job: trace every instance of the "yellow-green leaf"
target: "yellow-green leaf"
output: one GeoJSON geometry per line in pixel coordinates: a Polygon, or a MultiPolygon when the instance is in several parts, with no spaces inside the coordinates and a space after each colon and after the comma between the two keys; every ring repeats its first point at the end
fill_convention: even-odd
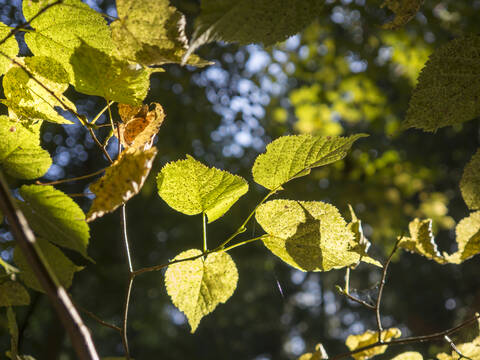
{"type": "Polygon", "coordinates": [[[49,153],[40,146],[39,134],[29,130],[19,122],[10,120],[7,116],[0,116],[0,150],[0,165],[2,169],[12,177],[23,179],[34,179],[43,176],[48,170],[52,162],[49,153]]]}
{"type": "Polygon", "coordinates": [[[344,158],[354,142],[358,139],[368,135],[363,134],[358,134],[346,138],[342,137],[326,137],[305,135],[280,137],[268,145],[267,144],[266,153],[258,156],[254,164],[252,171],[254,180],[259,184],[271,190],[277,189],[290,180],[299,177],[309,174],[310,169],[317,167],[326,165],[344,158]]]}
{"type": "Polygon", "coordinates": [[[385,0],[381,7],[385,6],[395,13],[395,18],[391,21],[383,25],[384,28],[389,29],[395,29],[401,27],[407,23],[416,15],[424,1],[425,0],[385,0]]]}
{"type": "Polygon", "coordinates": [[[201,319],[206,315],[210,313],[221,303],[225,303],[232,295],[236,287],[238,279],[238,274],[236,266],[229,254],[224,252],[208,254],[205,259],[201,255],[202,251],[193,249],[181,253],[174,259],[177,260],[199,256],[194,260],[180,262],[169,266],[165,274],[165,280],[167,291],[172,300],[173,304],[186,315],[191,328],[192,334],[196,330],[201,319]]]}
{"type": "MultiPolygon", "coordinates": [[[[68,259],[60,249],[46,240],[41,238],[37,237],[36,241],[48,265],[56,276],[62,286],[67,289],[71,286],[75,272],[82,270],[82,267],[77,266],[69,259],[68,259]]],[[[44,291],[34,272],[29,265],[22,252],[19,247],[15,247],[14,254],[14,261],[21,271],[19,277],[29,287],[40,292],[44,292],[44,291]]]]}
{"type": "Polygon", "coordinates": [[[0,307],[19,306],[24,305],[28,305],[30,302],[30,297],[26,289],[21,284],[16,281],[6,280],[0,284],[0,307]]]}
{"type": "MultiPolygon", "coordinates": [[[[18,44],[15,38],[15,36],[11,36],[7,41],[0,45],[0,51],[4,54],[11,58],[15,58],[18,54],[19,50],[18,44]]],[[[11,61],[3,55],[0,55],[0,76],[6,73],[11,64],[11,61]]],[[[12,30],[11,28],[4,24],[0,22],[0,39],[4,39],[12,30]]]]}
{"type": "Polygon", "coordinates": [[[480,209],[480,149],[478,149],[476,153],[472,158],[465,168],[460,183],[460,187],[464,201],[471,210],[475,210],[480,209]]]}
{"type": "Polygon", "coordinates": [[[313,353],[306,353],[302,355],[297,359],[299,360],[321,360],[328,359],[328,355],[325,350],[322,344],[320,343],[315,346],[315,352],[313,353]]]}
{"type": "Polygon", "coordinates": [[[458,251],[450,255],[445,256],[447,260],[452,263],[459,264],[472,257],[480,253],[480,210],[470,214],[470,216],[463,219],[456,225],[456,240],[458,247],[458,251]]]}
{"type": "Polygon", "coordinates": [[[57,107],[65,109],[64,103],[69,108],[75,110],[75,105],[62,94],[68,87],[68,75],[62,65],[53,58],[37,56],[16,60],[23,64],[34,77],[36,80],[32,79],[27,72],[18,66],[12,66],[3,79],[3,85],[6,98],[1,101],[19,118],[25,121],[43,120],[56,123],[65,124],[71,124],[73,123],[59,114],[54,108],[57,107]],[[38,83],[39,82],[49,89],[48,91],[38,83]],[[54,97],[51,92],[56,95],[54,97]]]}
{"type": "MultiPolygon", "coordinates": [[[[118,51],[124,58],[146,65],[161,65],[167,63],[180,63],[188,48],[188,40],[185,34],[186,18],[175,7],[171,6],[169,0],[117,0],[116,4],[119,19],[111,24],[113,40],[116,44],[118,51]]],[[[194,55],[188,59],[187,65],[203,66],[211,64],[194,55]]]]}
{"type": "Polygon", "coordinates": [[[462,123],[475,118],[480,115],[480,108],[478,104],[478,94],[480,90],[480,36],[464,36],[449,42],[438,49],[431,55],[418,79],[418,83],[412,95],[404,124],[405,128],[413,127],[429,131],[434,131],[439,128],[462,123]]]}
{"type": "MultiPolygon", "coordinates": [[[[70,58],[76,49],[84,42],[102,52],[109,54],[113,51],[113,44],[110,30],[103,16],[79,0],[66,0],[51,7],[29,23],[36,31],[25,33],[25,40],[31,51],[38,56],[47,56],[55,59],[63,65],[69,75],[71,84],[73,80],[73,70],[70,64],[70,58]]],[[[27,22],[47,5],[56,0],[24,0],[23,5],[23,12],[27,22]]]]}
{"type": "Polygon", "coordinates": [[[201,12],[195,23],[195,29],[187,57],[201,45],[214,41],[237,42],[242,44],[261,43],[267,46],[286,39],[299,32],[318,16],[324,1],[312,0],[225,0],[221,1],[213,0],[203,0],[201,4],[201,12]]]}
{"type": "Polygon", "coordinates": [[[437,354],[437,360],[459,360],[468,358],[473,360],[480,359],[480,336],[470,342],[461,344],[455,346],[458,350],[464,357],[462,358],[457,352],[453,351],[449,354],[445,353],[441,353],[437,354]]]}
{"type": "Polygon", "coordinates": [[[361,256],[355,249],[354,235],[347,227],[346,223],[336,208],[329,204],[321,202],[308,202],[288,200],[273,200],[261,205],[256,212],[256,220],[269,235],[263,239],[265,246],[277,256],[290,265],[303,271],[326,271],[353,265],[359,262],[361,256]]]}
{"type": "Polygon", "coordinates": [[[243,178],[215,168],[210,168],[204,165],[189,155],[186,160],[181,160],[167,164],[163,168],[159,173],[157,177],[158,192],[161,198],[172,208],[187,215],[193,215],[202,213],[206,213],[208,217],[208,221],[212,222],[224,215],[239,198],[248,191],[248,184],[243,178]]]}
{"type": "MultiPolygon", "coordinates": [[[[376,343],[378,340],[378,332],[376,331],[368,330],[364,333],[359,335],[349,335],[346,341],[346,345],[351,351],[376,343]]],[[[376,355],[382,354],[387,350],[387,345],[383,345],[368,349],[364,351],[351,355],[356,360],[365,360],[370,358],[376,355]]],[[[381,340],[386,342],[394,338],[397,338],[401,336],[401,331],[397,328],[390,328],[381,332],[381,340]]]]}
{"type": "Polygon", "coordinates": [[[82,41],[81,43],[74,51],[70,59],[73,70],[73,83],[77,91],[90,95],[95,95],[100,96],[111,101],[133,105],[140,104],[147,94],[150,83],[149,79],[152,71],[138,65],[132,64],[125,60],[117,58],[107,53],[93,47],[82,41]]]}
{"type": "Polygon", "coordinates": [[[67,195],[51,186],[31,185],[27,186],[25,185],[20,188],[20,195],[24,200],[17,203],[27,219],[29,224],[38,235],[60,246],[77,251],[88,259],[87,249],[89,238],[89,227],[85,220],[85,215],[79,206],[67,195]]]}
{"type": "Polygon", "coordinates": [[[90,186],[90,189],[96,196],[87,215],[87,221],[91,221],[113,211],[126,202],[140,191],[150,171],[154,159],[157,153],[156,148],[152,148],[146,151],[142,151],[133,149],[124,151],[116,161],[106,169],[104,176],[103,176],[90,186]]]}
{"type": "Polygon", "coordinates": [[[432,231],[432,219],[421,220],[416,218],[409,223],[409,227],[410,237],[403,237],[398,246],[413,253],[416,253],[434,261],[440,264],[444,264],[447,262],[443,256],[438,251],[432,231]]]}
{"type": "Polygon", "coordinates": [[[423,360],[423,356],[420,353],[416,352],[405,352],[394,357],[392,360],[423,360]]]}

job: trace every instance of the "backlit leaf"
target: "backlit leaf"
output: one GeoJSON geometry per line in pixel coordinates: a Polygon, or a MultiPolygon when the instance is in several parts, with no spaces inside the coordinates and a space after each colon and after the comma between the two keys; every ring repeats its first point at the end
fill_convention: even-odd
{"type": "Polygon", "coordinates": [[[458,251],[450,255],[445,256],[447,260],[452,263],[459,264],[468,259],[480,253],[480,210],[470,214],[470,216],[463,219],[456,225],[456,240],[458,247],[458,251]]]}
{"type": "Polygon", "coordinates": [[[89,227],[85,220],[85,215],[79,206],[67,195],[51,186],[33,185],[25,185],[20,188],[20,196],[25,200],[17,202],[20,208],[26,217],[29,224],[38,235],[60,246],[77,251],[88,259],[87,249],[89,238],[89,227]]]}
{"type": "MultiPolygon", "coordinates": [[[[77,266],[69,259],[68,259],[60,249],[46,240],[38,237],[36,240],[41,250],[44,257],[50,268],[56,276],[62,286],[67,289],[71,286],[75,272],[82,270],[82,267],[77,266]]],[[[29,287],[40,292],[44,292],[44,291],[34,272],[25,258],[20,248],[16,247],[14,251],[14,261],[21,271],[20,274],[20,279],[29,287]]]]}
{"type": "Polygon", "coordinates": [[[77,91],[85,94],[100,96],[110,101],[134,105],[141,103],[146,96],[149,88],[150,83],[149,78],[153,70],[147,69],[138,65],[132,64],[125,60],[117,58],[91,46],[82,41],[79,46],[75,48],[70,60],[73,70],[73,83],[77,91]]]}
{"type": "Polygon", "coordinates": [[[463,359],[457,352],[453,351],[449,354],[445,353],[441,353],[437,354],[437,360],[453,360],[470,359],[474,360],[476,359],[480,359],[480,336],[470,342],[461,344],[456,346],[457,350],[463,355],[463,359]]]}
{"type": "Polygon", "coordinates": [[[52,162],[49,153],[40,146],[39,134],[34,133],[23,126],[22,123],[10,120],[7,116],[0,116],[0,150],[0,165],[2,169],[12,177],[23,179],[34,179],[43,176],[48,170],[52,162]]]}
{"type": "Polygon", "coordinates": [[[417,218],[409,223],[409,227],[410,237],[404,237],[400,242],[398,246],[413,253],[416,253],[434,261],[440,264],[445,264],[446,262],[445,258],[439,253],[432,231],[432,219],[421,220],[417,218]]]}
{"type": "Polygon", "coordinates": [[[451,125],[459,124],[472,119],[480,115],[480,107],[478,103],[478,94],[480,90],[480,36],[471,36],[464,37],[451,41],[439,48],[431,55],[418,79],[418,84],[413,93],[404,125],[405,128],[413,127],[429,131],[434,131],[439,128],[451,125]]]}
{"type": "Polygon", "coordinates": [[[416,352],[407,352],[400,354],[393,358],[392,360],[423,360],[423,356],[420,353],[416,352]]]}
{"type": "MultiPolygon", "coordinates": [[[[186,21],[184,15],[171,6],[169,0],[116,0],[118,19],[111,24],[113,38],[121,55],[126,58],[144,65],[161,65],[167,63],[180,63],[188,47],[188,40],[185,34],[186,21]]],[[[202,60],[197,56],[193,55],[187,60],[188,65],[204,66],[211,63],[202,60]]]]}
{"type": "MultiPolygon", "coordinates": [[[[378,332],[376,331],[368,330],[364,333],[359,335],[349,335],[346,341],[347,347],[352,351],[368,345],[375,344],[378,340],[378,332]]],[[[365,360],[370,358],[376,355],[382,354],[387,350],[387,345],[382,346],[378,346],[352,355],[355,360],[365,360]]],[[[401,331],[397,328],[390,328],[381,332],[381,337],[382,341],[388,341],[394,338],[397,338],[401,336],[401,331]]]]}
{"type": "MultiPolygon", "coordinates": [[[[11,58],[15,58],[18,54],[19,50],[18,44],[15,38],[15,36],[11,36],[7,41],[0,45],[0,51],[4,54],[11,58]]],[[[0,55],[0,76],[6,73],[11,63],[9,59],[2,55],[0,55]]],[[[4,39],[11,31],[12,29],[6,25],[0,22],[0,39],[4,39]]]]}
{"type": "Polygon", "coordinates": [[[315,352],[313,353],[306,353],[302,355],[297,359],[299,360],[321,360],[328,359],[328,355],[325,350],[322,344],[320,343],[315,346],[315,352]]]}
{"type": "Polygon", "coordinates": [[[262,43],[266,46],[282,41],[299,32],[316,18],[319,14],[324,1],[312,0],[223,0],[203,0],[201,4],[201,12],[195,23],[195,29],[189,50],[186,57],[201,45],[214,41],[237,42],[243,44],[262,43]]]}
{"type": "Polygon", "coordinates": [[[334,206],[321,202],[308,202],[288,200],[273,200],[261,205],[256,212],[256,219],[269,236],[263,239],[265,246],[277,256],[290,265],[303,271],[326,271],[353,265],[359,262],[360,254],[355,249],[354,235],[347,227],[346,222],[334,206]]]}
{"type": "Polygon", "coordinates": [[[25,70],[18,66],[12,66],[3,79],[3,86],[6,99],[1,100],[16,116],[24,121],[43,120],[56,123],[65,124],[73,123],[59,114],[54,107],[64,108],[63,103],[71,109],[75,109],[75,105],[62,94],[68,87],[68,75],[61,64],[52,58],[39,56],[35,56],[16,60],[22,63],[34,77],[51,91],[48,91],[36,81],[29,76],[25,70]]]}
{"type": "Polygon", "coordinates": [[[91,221],[113,211],[126,202],[140,191],[150,171],[154,159],[157,153],[156,147],[145,151],[136,150],[132,149],[122,152],[119,158],[111,165],[106,170],[104,175],[94,183],[90,185],[90,189],[96,196],[87,215],[87,221],[91,221]]]}
{"type": "Polygon", "coordinates": [[[148,105],[138,106],[132,106],[124,104],[119,104],[119,113],[123,121],[119,126],[121,144],[126,148],[133,148],[142,150],[146,150],[150,149],[153,143],[153,140],[162,124],[165,117],[165,114],[161,105],[157,103],[154,103],[149,105],[153,105],[153,110],[150,110],[148,105]]]}
{"type": "MultiPolygon", "coordinates": [[[[110,54],[113,49],[113,43],[111,39],[111,33],[105,19],[97,12],[92,9],[87,5],[78,0],[65,0],[60,4],[54,5],[29,23],[36,30],[32,32],[25,33],[25,40],[29,48],[35,55],[51,57],[55,59],[63,65],[69,75],[71,84],[73,80],[73,70],[70,63],[70,58],[76,49],[84,42],[90,46],[95,48],[104,53],[110,54]]],[[[26,19],[28,21],[47,5],[54,2],[54,0],[40,0],[36,1],[26,0],[23,3],[23,12],[26,19]]]]}
{"type": "Polygon", "coordinates": [[[193,249],[180,253],[175,260],[199,256],[197,259],[178,263],[169,266],[165,274],[165,280],[167,291],[172,300],[173,304],[186,315],[191,328],[192,334],[196,330],[201,319],[206,315],[212,312],[218,304],[226,302],[232,295],[237,286],[238,274],[236,266],[229,254],[224,252],[208,254],[204,260],[201,255],[202,251],[193,249]]]}
{"type": "Polygon", "coordinates": [[[30,302],[30,297],[26,289],[19,282],[10,280],[6,280],[0,284],[0,307],[19,306],[24,305],[28,305],[30,302]]]}
{"type": "Polygon", "coordinates": [[[385,0],[381,7],[385,6],[395,13],[395,18],[391,21],[383,25],[384,28],[389,29],[395,29],[404,25],[407,23],[416,15],[424,1],[425,0],[385,0]]]}
{"type": "Polygon", "coordinates": [[[258,156],[254,164],[252,171],[254,180],[259,184],[271,190],[277,189],[284,184],[294,178],[300,177],[309,174],[310,169],[329,164],[344,158],[354,142],[358,139],[368,135],[362,134],[358,134],[348,137],[325,137],[305,135],[280,137],[268,145],[267,144],[266,153],[258,156]]]}
{"type": "Polygon", "coordinates": [[[187,159],[169,163],[162,168],[157,177],[158,192],[161,198],[172,208],[187,215],[193,215],[202,213],[206,213],[208,217],[208,222],[212,222],[224,215],[239,198],[248,191],[248,184],[242,177],[230,174],[229,172],[207,167],[192,157],[187,155],[187,159]]]}
{"type": "Polygon", "coordinates": [[[475,210],[480,208],[480,148],[466,166],[464,170],[463,175],[460,182],[460,187],[464,201],[470,209],[475,210]]]}

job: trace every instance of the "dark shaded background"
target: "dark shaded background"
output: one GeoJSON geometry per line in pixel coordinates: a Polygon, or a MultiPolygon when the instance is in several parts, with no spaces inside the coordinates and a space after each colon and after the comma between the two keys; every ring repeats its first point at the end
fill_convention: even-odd
{"type": "MultiPolygon", "coordinates": [[[[250,170],[255,158],[269,141],[283,135],[298,133],[333,135],[367,132],[371,136],[358,142],[346,160],[312,172],[311,176],[293,181],[278,197],[333,202],[349,221],[347,204],[352,204],[365,225],[364,231],[373,242],[371,255],[382,260],[413,217],[433,217],[440,250],[454,251],[454,224],[469,213],[457,187],[464,167],[479,144],[478,118],[461,126],[440,129],[434,134],[413,130],[398,132],[418,73],[430,52],[454,37],[479,32],[480,1],[426,0],[421,12],[403,29],[393,32],[379,27],[390,15],[377,1],[353,0],[328,0],[318,21],[300,34],[273,48],[214,44],[202,47],[198,54],[216,64],[204,69],[182,68],[175,65],[166,66],[166,72],[153,75],[147,102],[155,101],[163,104],[167,117],[158,136],[159,153],[150,176],[141,193],[127,204],[128,226],[135,268],[163,263],[189,248],[202,246],[201,216],[187,217],[171,209],[156,195],[155,175],[166,162],[183,158],[187,152],[203,162],[242,175],[250,182],[250,191],[222,218],[208,227],[209,246],[216,246],[233,232],[266,192],[253,183],[250,170]]],[[[129,341],[134,359],[294,359],[321,341],[331,356],[344,351],[346,335],[376,328],[373,314],[335,294],[335,284],[343,284],[344,270],[325,273],[303,273],[288,267],[258,243],[231,251],[240,275],[237,291],[228,302],[203,319],[195,335],[190,335],[184,316],[173,307],[165,290],[162,272],[141,275],[135,282],[130,314],[129,341]]],[[[393,260],[383,301],[384,326],[400,326],[404,335],[419,335],[450,328],[480,309],[480,284],[477,257],[459,266],[441,265],[404,252],[393,260]]],[[[91,225],[90,255],[98,262],[77,274],[71,292],[76,303],[113,323],[120,324],[127,278],[127,266],[120,233],[120,213],[109,214],[91,225]]],[[[43,144],[51,152],[55,163],[44,179],[80,176],[108,165],[82,127],[43,125],[43,144]]],[[[34,293],[31,306],[17,310],[22,335],[21,352],[43,359],[74,359],[69,344],[45,297],[34,293]]],[[[375,297],[381,271],[362,264],[352,274],[351,285],[365,301],[375,297]]],[[[102,356],[123,355],[119,335],[84,316],[102,356]]],[[[67,92],[80,111],[92,117],[105,105],[102,99],[82,95],[71,89],[67,92]]],[[[390,359],[396,354],[414,348],[426,357],[449,348],[444,342],[392,348],[377,359],[390,359]]],[[[13,26],[22,20],[20,1],[0,1],[0,21],[13,26]]],[[[186,14],[190,24],[199,10],[198,1],[175,1],[176,6],[186,14]]],[[[88,181],[57,186],[66,193],[88,192],[88,181]]],[[[86,1],[97,10],[115,16],[113,1],[86,1]]],[[[0,322],[0,349],[8,349],[8,332],[4,321],[0,322]]],[[[251,223],[243,238],[261,234],[263,229],[251,223]]],[[[79,197],[78,203],[87,211],[91,200],[79,197]]],[[[463,340],[472,335],[466,330],[453,340],[463,340]]],[[[12,255],[6,250],[1,255],[7,260],[12,255]]],[[[1,236],[6,239],[11,235],[2,229],[1,236]]],[[[110,150],[113,154],[117,145],[112,141],[110,150]]],[[[24,46],[21,55],[28,55],[28,49],[24,46]]]]}

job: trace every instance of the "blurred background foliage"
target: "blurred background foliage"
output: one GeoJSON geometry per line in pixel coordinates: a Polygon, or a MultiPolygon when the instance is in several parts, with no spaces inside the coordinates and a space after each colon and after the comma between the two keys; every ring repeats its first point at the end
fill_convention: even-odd
{"type": "MultiPolygon", "coordinates": [[[[271,140],[286,134],[345,135],[364,131],[371,136],[358,142],[347,159],[312,172],[311,176],[293,181],[278,197],[305,200],[319,200],[334,203],[349,221],[348,204],[352,205],[364,225],[365,234],[373,243],[371,255],[381,260],[414,217],[433,218],[440,250],[452,251],[454,224],[467,214],[458,186],[462,170],[479,145],[478,120],[455,127],[442,128],[433,134],[415,130],[399,131],[419,72],[433,49],[462,34],[479,33],[480,1],[426,0],[419,14],[402,29],[393,31],[380,28],[391,15],[378,0],[327,0],[319,19],[301,33],[274,47],[264,48],[259,45],[240,46],[218,43],[202,47],[198,52],[203,58],[214,61],[215,65],[201,69],[168,65],[165,72],[153,75],[147,102],[161,102],[167,115],[156,142],[160,153],[143,191],[127,204],[128,228],[136,268],[163,263],[185,249],[202,246],[201,217],[187,217],[172,210],[157,196],[154,175],[166,162],[184,157],[187,152],[203,162],[243,176],[251,183],[250,191],[225,216],[208,227],[209,246],[216,246],[232,233],[265,194],[265,190],[253,184],[250,170],[255,158],[271,140]]],[[[294,359],[321,341],[330,355],[345,351],[345,336],[375,327],[375,315],[335,294],[335,284],[343,284],[344,270],[324,273],[302,273],[281,262],[260,244],[235,249],[231,253],[239,268],[239,285],[233,297],[204,319],[194,336],[190,334],[184,316],[173,307],[166,293],[161,272],[143,275],[135,281],[130,317],[129,339],[134,359],[294,359]]],[[[405,335],[418,335],[448,328],[480,309],[480,280],[478,276],[478,256],[462,265],[441,265],[404,252],[392,264],[383,301],[384,326],[398,326],[405,335]]],[[[120,234],[120,214],[114,213],[92,223],[89,253],[97,262],[76,275],[71,293],[76,303],[112,323],[120,323],[127,277],[127,267],[120,234]]],[[[54,162],[45,181],[87,174],[108,165],[81,125],[57,126],[42,125],[43,146],[51,152],[54,162]]],[[[45,296],[34,294],[32,305],[18,311],[22,351],[39,359],[73,359],[68,341],[45,296]]],[[[380,276],[379,269],[361,264],[352,274],[351,285],[367,301],[375,296],[380,276]]],[[[102,355],[123,355],[119,335],[84,316],[102,355]]],[[[0,21],[13,26],[22,21],[21,0],[0,0],[0,21]]],[[[81,112],[93,117],[105,104],[97,98],[82,95],[71,89],[68,94],[81,112]]],[[[390,349],[377,359],[391,359],[396,354],[413,348],[427,356],[448,348],[447,343],[428,343],[390,349]]],[[[199,10],[199,2],[195,0],[172,1],[192,23],[199,10]]],[[[117,14],[113,0],[88,0],[90,7],[112,16],[117,14]]],[[[88,193],[88,181],[57,186],[68,194],[88,193]]],[[[0,349],[7,349],[9,340],[5,319],[0,319],[0,349]]],[[[261,233],[261,228],[250,223],[245,238],[261,233]]],[[[86,196],[74,198],[87,211],[92,199],[86,196]]],[[[6,241],[12,236],[2,229],[0,236],[6,241]]],[[[108,150],[115,155],[116,144],[113,140],[108,150]]],[[[8,260],[12,254],[7,250],[0,255],[8,260]]],[[[29,55],[29,50],[23,45],[21,55],[29,55]]],[[[469,337],[467,329],[457,339],[469,337]]]]}

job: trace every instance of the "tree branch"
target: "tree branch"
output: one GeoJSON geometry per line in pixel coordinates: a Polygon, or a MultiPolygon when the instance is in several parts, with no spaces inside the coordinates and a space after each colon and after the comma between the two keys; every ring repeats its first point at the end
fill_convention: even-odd
{"type": "Polygon", "coordinates": [[[69,336],[74,349],[77,355],[80,360],[99,360],[92,338],[88,329],[84,324],[81,318],[66,292],[59,282],[47,263],[23,214],[16,206],[15,201],[12,197],[2,172],[0,170],[0,207],[7,219],[11,231],[26,259],[28,263],[32,268],[42,287],[45,291],[56,312],[69,336]]]}

